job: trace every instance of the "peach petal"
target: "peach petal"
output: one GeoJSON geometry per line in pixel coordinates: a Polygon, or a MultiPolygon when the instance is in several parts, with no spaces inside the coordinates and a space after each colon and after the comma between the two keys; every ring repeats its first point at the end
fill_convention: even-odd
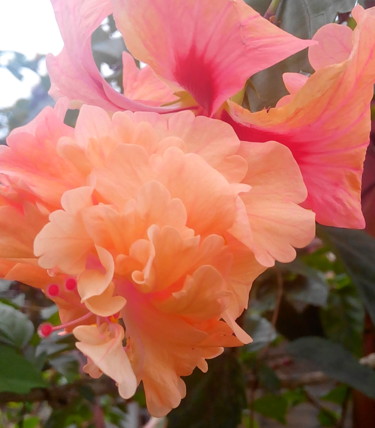
{"type": "Polygon", "coordinates": [[[108,287],[113,279],[114,269],[114,261],[110,252],[102,247],[96,245],[95,247],[97,254],[99,260],[94,259],[95,261],[94,266],[87,266],[87,262],[88,258],[86,258],[86,269],[79,275],[77,280],[78,290],[83,302],[91,297],[102,295],[108,287]]]}
{"type": "Polygon", "coordinates": [[[79,342],[76,343],[77,348],[83,353],[105,374],[113,379],[118,383],[120,395],[125,399],[129,398],[134,394],[137,387],[137,381],[122,343],[124,336],[124,330],[120,325],[116,324],[106,325],[104,324],[98,327],[96,325],[86,326],[78,326],[72,332],[79,342]]]}
{"type": "Polygon", "coordinates": [[[85,230],[84,225],[80,216],[76,214],[83,208],[90,204],[92,189],[88,187],[84,187],[71,190],[64,194],[62,203],[65,210],[58,210],[53,212],[50,216],[50,222],[46,224],[36,237],[34,243],[34,253],[39,259],[40,266],[46,269],[52,269],[57,267],[67,274],[78,275],[85,269],[87,256],[93,246],[92,241],[85,230]]]}
{"type": "Polygon", "coordinates": [[[175,314],[196,320],[205,320],[213,318],[219,319],[225,308],[227,298],[230,292],[225,289],[225,285],[224,278],[216,269],[211,266],[201,266],[191,275],[187,276],[184,285],[179,291],[173,292],[169,299],[160,303],[159,308],[168,313],[175,314]]]}
{"type": "Polygon", "coordinates": [[[161,159],[155,159],[154,167],[157,172],[158,179],[168,188],[172,196],[181,199],[185,206],[189,214],[187,224],[188,227],[192,227],[198,234],[208,234],[213,232],[213,230],[217,233],[231,226],[234,220],[234,203],[236,195],[235,191],[220,173],[209,167],[201,157],[193,153],[185,154],[179,149],[171,147],[167,150],[161,159]],[[198,194],[192,189],[201,188],[203,190],[198,194]]]}
{"type": "Polygon", "coordinates": [[[288,262],[294,259],[296,254],[294,247],[300,248],[307,245],[315,235],[315,229],[314,214],[310,211],[301,208],[298,204],[304,201],[307,193],[297,164],[287,148],[276,142],[268,142],[266,143],[243,143],[240,152],[242,156],[248,160],[248,173],[243,181],[251,186],[251,190],[240,195],[246,210],[246,217],[243,213],[242,224],[236,224],[229,231],[253,251],[258,262],[266,266],[272,266],[276,260],[283,262],[288,262]],[[245,234],[249,227],[252,234],[245,234]],[[248,218],[248,223],[244,221],[248,218]]]}
{"type": "Polygon", "coordinates": [[[84,302],[88,310],[96,315],[103,317],[108,317],[116,314],[123,308],[127,301],[121,296],[114,296],[114,284],[112,283],[106,288],[102,294],[91,297],[86,298],[84,302]]]}
{"type": "Polygon", "coordinates": [[[134,364],[134,369],[137,377],[144,385],[148,410],[154,416],[163,416],[173,408],[177,407],[186,393],[185,385],[179,376],[185,376],[190,374],[196,366],[205,368],[205,359],[212,358],[222,353],[223,349],[219,343],[230,343],[226,337],[232,336],[228,329],[223,328],[221,322],[215,322],[214,325],[203,330],[193,326],[177,316],[166,314],[156,309],[146,295],[137,292],[130,284],[126,289],[125,293],[128,303],[122,312],[128,333],[131,338],[129,345],[129,355],[134,364]],[[211,338],[214,343],[210,342],[211,338]]]}

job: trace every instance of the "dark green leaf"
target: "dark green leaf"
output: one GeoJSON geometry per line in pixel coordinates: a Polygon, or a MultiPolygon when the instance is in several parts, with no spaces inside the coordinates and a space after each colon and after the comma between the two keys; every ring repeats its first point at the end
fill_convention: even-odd
{"type": "Polygon", "coordinates": [[[320,226],[318,230],[321,232],[322,237],[328,240],[332,245],[343,262],[354,283],[357,287],[368,312],[375,325],[375,239],[363,231],[357,230],[342,229],[325,227],[320,226]]]}
{"type": "Polygon", "coordinates": [[[320,315],[325,335],[330,339],[340,344],[353,353],[359,355],[362,347],[362,342],[364,314],[364,308],[360,298],[354,285],[351,283],[343,287],[340,286],[332,288],[328,301],[327,307],[321,310],[320,315]]]}
{"type": "Polygon", "coordinates": [[[247,4],[248,4],[253,8],[259,13],[262,15],[265,13],[271,3],[271,0],[245,0],[247,4]]]}
{"type": "Polygon", "coordinates": [[[282,267],[283,270],[287,270],[298,275],[298,280],[294,281],[285,288],[285,294],[288,300],[293,304],[293,301],[296,301],[317,306],[325,306],[327,302],[328,292],[328,284],[321,272],[308,266],[301,259],[296,259],[295,261],[282,267]]]}
{"type": "Polygon", "coordinates": [[[288,344],[287,350],[295,357],[311,361],[322,371],[326,373],[329,377],[346,384],[370,397],[375,398],[375,372],[370,368],[362,365],[345,349],[341,346],[329,340],[317,337],[304,337],[288,344]]]}
{"type": "Polygon", "coordinates": [[[13,348],[6,346],[0,345],[0,392],[12,392],[21,394],[28,393],[33,388],[46,386],[39,371],[27,360],[13,348]]]}
{"type": "Polygon", "coordinates": [[[267,417],[275,420],[283,424],[287,423],[286,422],[286,415],[288,408],[288,403],[284,396],[279,395],[269,394],[270,395],[265,395],[255,400],[252,405],[253,409],[257,412],[267,417]]]}
{"type": "Polygon", "coordinates": [[[15,346],[21,348],[28,343],[34,333],[34,329],[33,325],[26,315],[13,307],[0,303],[0,342],[15,346]]]}
{"type": "Polygon", "coordinates": [[[236,356],[233,352],[227,352],[219,357],[209,361],[209,368],[208,373],[202,374],[196,370],[190,377],[186,378],[187,388],[187,396],[178,408],[172,411],[168,416],[168,428],[180,428],[184,427],[195,428],[231,428],[235,427],[240,423],[242,415],[242,410],[245,406],[245,392],[244,377],[236,356]]]}
{"type": "Polygon", "coordinates": [[[273,370],[268,366],[264,364],[262,364],[258,370],[258,377],[260,385],[267,390],[274,393],[278,391],[280,388],[280,381],[276,374],[274,370],[273,370]]]}

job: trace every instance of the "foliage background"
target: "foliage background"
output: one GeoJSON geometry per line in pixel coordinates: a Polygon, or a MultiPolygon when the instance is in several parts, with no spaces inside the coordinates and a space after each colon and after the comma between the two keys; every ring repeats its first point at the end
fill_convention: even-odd
{"type": "MultiPolygon", "coordinates": [[[[375,385],[374,358],[375,346],[375,240],[371,235],[375,235],[373,216],[375,204],[375,139],[373,131],[364,177],[363,202],[369,225],[368,232],[318,227],[318,236],[309,247],[301,251],[295,262],[270,269],[256,281],[252,291],[249,310],[242,316],[241,323],[254,339],[252,344],[227,351],[220,357],[209,362],[209,372],[204,375],[198,372],[187,378],[188,394],[180,407],[170,413],[167,420],[153,422],[172,428],[261,428],[287,426],[292,427],[350,427],[359,428],[375,426],[375,385]]],[[[115,386],[107,379],[92,380],[82,374],[83,359],[70,336],[54,336],[41,340],[36,333],[37,326],[44,321],[59,323],[56,309],[41,293],[22,284],[2,280],[0,284],[0,427],[46,428],[103,427],[138,428],[148,421],[142,390],[128,404],[118,397],[115,386]]],[[[355,2],[351,0],[277,1],[247,0],[263,15],[271,5],[276,13],[272,18],[277,25],[300,37],[311,37],[320,26],[333,21],[345,22],[355,2]]],[[[18,53],[0,52],[0,57],[6,55],[9,59],[5,66],[18,78],[22,79],[21,69],[27,68],[40,75],[40,83],[34,87],[31,98],[18,100],[13,107],[0,111],[0,138],[3,145],[10,130],[28,122],[45,106],[54,103],[48,95],[49,78],[39,72],[45,57],[39,55],[30,60],[18,53]]],[[[284,71],[311,72],[305,51],[255,76],[248,83],[244,103],[254,109],[272,106],[284,92],[281,76],[284,71]]],[[[109,19],[95,32],[92,43],[97,65],[113,86],[121,90],[121,74],[120,53],[125,47],[117,35],[113,20],[109,19]]],[[[73,125],[76,113],[72,110],[65,120],[73,125]]],[[[372,1],[362,1],[363,6],[373,6],[372,1]]]]}

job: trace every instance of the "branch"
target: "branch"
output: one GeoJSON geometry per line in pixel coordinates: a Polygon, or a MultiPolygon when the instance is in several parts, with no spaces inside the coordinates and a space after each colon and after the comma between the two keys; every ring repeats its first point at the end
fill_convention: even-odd
{"type": "Polygon", "coordinates": [[[108,394],[113,395],[118,395],[118,390],[115,384],[111,379],[102,377],[102,379],[98,380],[87,378],[82,379],[70,384],[53,386],[49,388],[38,388],[32,389],[28,394],[20,394],[8,392],[0,392],[0,404],[4,404],[10,402],[38,402],[47,401],[53,406],[62,406],[66,405],[82,395],[83,388],[84,389],[90,388],[95,396],[99,396],[108,394]]]}

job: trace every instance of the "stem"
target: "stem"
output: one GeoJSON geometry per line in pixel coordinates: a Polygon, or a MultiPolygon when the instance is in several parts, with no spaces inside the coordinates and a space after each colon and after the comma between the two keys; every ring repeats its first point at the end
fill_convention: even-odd
{"type": "Polygon", "coordinates": [[[304,393],[308,401],[309,402],[316,408],[321,411],[331,416],[331,414],[330,409],[327,408],[319,402],[320,401],[316,398],[309,392],[305,389],[304,388],[304,393]]]}
{"type": "Polygon", "coordinates": [[[349,400],[351,395],[351,390],[349,387],[346,393],[345,398],[345,399],[343,403],[341,416],[337,423],[336,427],[334,428],[343,428],[345,424],[346,416],[347,416],[349,400]]]}
{"type": "Polygon", "coordinates": [[[281,273],[278,269],[276,272],[276,283],[277,287],[276,294],[276,299],[275,308],[273,313],[271,322],[274,328],[276,328],[276,325],[278,318],[280,310],[281,303],[283,295],[283,278],[281,273]]]}
{"type": "Polygon", "coordinates": [[[264,15],[264,18],[270,20],[270,18],[271,18],[276,15],[276,12],[281,0],[272,0],[269,7],[268,8],[264,15]]]}

